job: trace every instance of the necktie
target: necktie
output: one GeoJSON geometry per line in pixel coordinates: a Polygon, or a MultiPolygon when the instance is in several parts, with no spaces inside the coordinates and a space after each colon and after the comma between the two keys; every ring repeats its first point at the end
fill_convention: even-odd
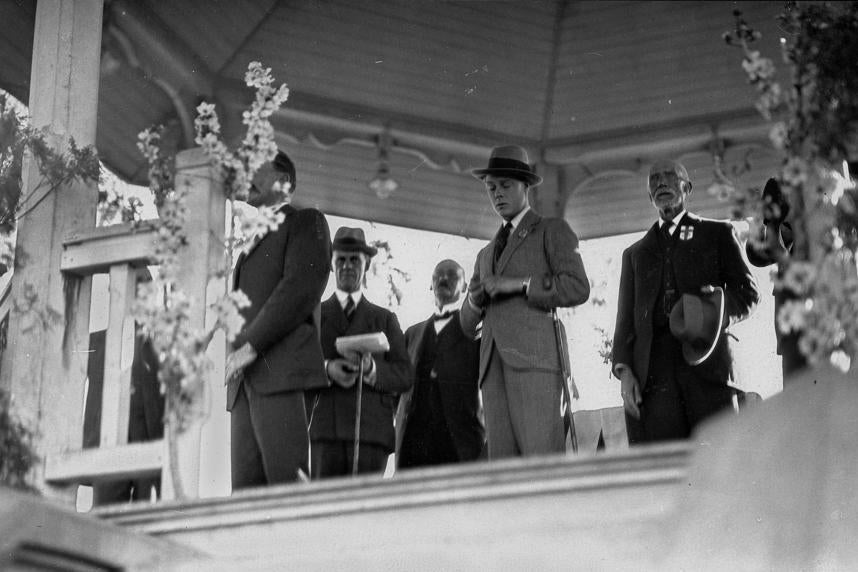
{"type": "Polygon", "coordinates": [[[662,226],[661,230],[664,238],[668,241],[672,240],[671,230],[675,224],[671,221],[668,222],[665,222],[662,226]]]}
{"type": "Polygon", "coordinates": [[[512,224],[508,221],[500,230],[495,239],[494,261],[496,262],[500,257],[506,247],[509,235],[512,229],[512,224]]]}
{"type": "Polygon", "coordinates": [[[353,298],[349,295],[345,306],[344,311],[346,318],[350,321],[354,312],[355,308],[355,303],[353,298]]]}

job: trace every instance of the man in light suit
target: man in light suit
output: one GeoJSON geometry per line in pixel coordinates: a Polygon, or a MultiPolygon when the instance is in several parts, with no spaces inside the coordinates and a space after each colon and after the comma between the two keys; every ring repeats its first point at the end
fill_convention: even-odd
{"type": "Polygon", "coordinates": [[[623,252],[617,316],[613,345],[613,373],[620,379],[630,444],[689,437],[695,426],[708,416],[732,406],[736,392],[729,384],[732,377],[732,359],[727,338],[723,333],[729,325],[745,318],[759,301],[757,286],[744,260],[731,224],[698,217],[686,211],[686,202],[692,187],[687,171],[679,162],[660,160],[651,165],[648,181],[649,198],[660,216],[643,238],[623,252]],[[716,290],[723,293],[722,325],[708,354],[698,363],[689,360],[677,335],[673,313],[685,295],[706,296],[716,290]]]}
{"type": "Polygon", "coordinates": [[[466,280],[463,268],[453,260],[443,260],[435,267],[432,278],[432,289],[435,299],[436,311],[430,318],[409,328],[405,334],[410,359],[415,368],[415,386],[401,397],[396,415],[397,468],[407,468],[470,461],[479,457],[485,444],[485,434],[479,390],[479,341],[467,338],[462,330],[459,319],[459,308],[462,296],[466,291],[466,280]]]}
{"type": "Polygon", "coordinates": [[[327,375],[332,383],[330,387],[313,393],[310,429],[311,445],[311,474],[313,479],[349,475],[353,469],[355,428],[357,413],[357,383],[360,357],[340,355],[336,348],[336,338],[383,331],[390,345],[388,352],[364,356],[364,385],[361,396],[361,417],[357,473],[383,473],[390,454],[394,452],[395,440],[393,423],[395,405],[399,394],[412,387],[413,373],[406,349],[405,338],[394,313],[367,300],[362,288],[364,275],[378,249],[366,243],[363,229],[342,227],[336,231],[333,243],[333,265],[336,281],[336,291],[321,305],[321,340],[327,375]]]}
{"type": "Polygon", "coordinates": [[[331,257],[329,228],[323,215],[315,209],[297,210],[289,204],[295,189],[295,167],[284,153],[279,151],[273,163],[264,165],[256,174],[247,202],[254,206],[270,205],[286,216],[275,231],[268,232],[239,257],[234,273],[234,288],[243,290],[252,304],[241,311],[246,323],[232,345],[226,364],[227,408],[231,413],[231,460],[233,489],[294,481],[308,474],[309,441],[304,391],[328,385],[319,339],[319,305],[329,274],[331,257]]]}
{"type": "Polygon", "coordinates": [[[588,299],[590,287],[578,249],[578,239],[567,223],[561,219],[543,218],[530,209],[527,190],[543,181],[529,165],[526,151],[517,145],[493,148],[487,168],[474,170],[473,174],[484,182],[490,203],[504,222],[495,238],[479,253],[460,316],[463,332],[475,338],[478,324],[482,321],[479,377],[484,398],[489,459],[560,452],[565,450],[565,434],[561,408],[563,389],[559,345],[552,316],[554,308],[580,305],[588,299]]]}

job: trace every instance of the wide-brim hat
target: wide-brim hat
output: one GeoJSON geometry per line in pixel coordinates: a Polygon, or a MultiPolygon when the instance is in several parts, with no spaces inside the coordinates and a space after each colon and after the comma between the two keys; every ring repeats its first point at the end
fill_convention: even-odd
{"type": "Polygon", "coordinates": [[[336,232],[332,244],[332,249],[341,251],[352,252],[356,251],[363,252],[372,258],[377,252],[377,248],[367,244],[365,238],[364,231],[360,228],[340,227],[336,232]]]}
{"type": "Polygon", "coordinates": [[[684,294],[671,310],[669,321],[670,330],[674,337],[681,342],[683,357],[689,365],[698,365],[704,361],[712,354],[720,339],[724,326],[724,308],[725,300],[723,287],[715,287],[711,293],[698,295],[684,294]]]}
{"type": "Polygon", "coordinates": [[[538,185],[544,180],[535,173],[529,162],[527,153],[525,149],[516,145],[508,145],[492,148],[487,168],[475,169],[471,171],[472,175],[482,180],[489,175],[511,178],[522,181],[530,187],[538,185]]]}
{"type": "Polygon", "coordinates": [[[778,234],[764,241],[763,246],[749,239],[746,245],[746,254],[750,263],[757,267],[763,267],[774,263],[783,258],[792,248],[794,241],[794,234],[791,225],[785,220],[790,211],[789,202],[776,179],[770,178],[765,185],[761,199],[765,205],[771,205],[764,209],[764,216],[762,222],[765,233],[770,231],[778,234]]]}

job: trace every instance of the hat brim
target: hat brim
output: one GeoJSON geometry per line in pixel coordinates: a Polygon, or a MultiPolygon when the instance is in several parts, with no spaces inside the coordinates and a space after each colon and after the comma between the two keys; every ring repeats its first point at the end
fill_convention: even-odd
{"type": "Polygon", "coordinates": [[[543,178],[529,171],[511,168],[481,168],[481,169],[472,169],[471,174],[478,179],[482,180],[489,175],[512,178],[524,182],[529,186],[537,186],[543,182],[543,178]]]}
{"type": "Polygon", "coordinates": [[[768,245],[761,247],[754,244],[749,240],[746,244],[746,254],[749,262],[756,267],[764,267],[775,263],[791,252],[794,242],[794,238],[791,225],[787,222],[784,222],[775,228],[778,234],[778,239],[775,245],[768,245]]]}
{"type": "Polygon", "coordinates": [[[339,241],[335,240],[332,244],[332,250],[337,250],[345,252],[362,252],[370,257],[376,256],[378,249],[366,244],[354,241],[339,241]]]}
{"type": "Polygon", "coordinates": [[[725,299],[723,287],[715,287],[715,291],[711,295],[718,297],[718,322],[716,331],[710,343],[695,343],[684,341],[682,343],[682,352],[684,358],[689,365],[695,366],[702,363],[711,356],[720,340],[722,334],[724,323],[724,315],[725,299]]]}

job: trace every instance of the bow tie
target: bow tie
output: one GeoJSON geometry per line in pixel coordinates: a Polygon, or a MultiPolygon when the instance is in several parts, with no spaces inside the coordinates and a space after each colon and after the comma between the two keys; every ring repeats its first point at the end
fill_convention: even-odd
{"type": "Polygon", "coordinates": [[[455,310],[451,310],[440,314],[436,314],[432,317],[436,321],[440,321],[448,319],[453,316],[455,310]]]}

